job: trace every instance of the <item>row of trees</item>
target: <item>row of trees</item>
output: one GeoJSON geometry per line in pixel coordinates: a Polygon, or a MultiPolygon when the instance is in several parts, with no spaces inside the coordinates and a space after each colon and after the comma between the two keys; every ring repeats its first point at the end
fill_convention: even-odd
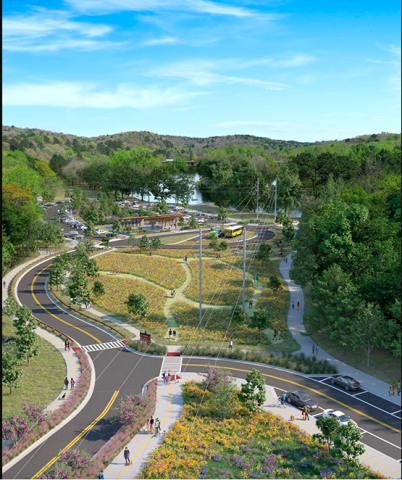
{"type": "Polygon", "coordinates": [[[12,297],[5,300],[5,305],[2,310],[2,314],[10,317],[13,321],[13,325],[15,329],[15,334],[11,337],[3,338],[2,349],[2,385],[10,389],[10,395],[14,389],[20,386],[19,380],[22,375],[21,362],[25,360],[29,366],[29,359],[39,354],[39,348],[37,344],[37,335],[35,331],[37,326],[37,322],[33,316],[31,310],[26,306],[18,306],[12,297]]]}

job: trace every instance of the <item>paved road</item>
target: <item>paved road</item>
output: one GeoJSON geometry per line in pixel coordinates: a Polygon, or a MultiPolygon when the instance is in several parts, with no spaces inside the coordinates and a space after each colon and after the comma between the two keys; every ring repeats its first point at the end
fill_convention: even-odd
{"type": "MultiPolygon", "coordinates": [[[[3,478],[31,478],[88,425],[98,417],[108,404],[115,392],[119,392],[114,403],[101,420],[80,440],[73,446],[94,454],[117,431],[117,425],[110,422],[114,407],[124,395],[140,393],[145,382],[159,374],[162,362],[161,358],[147,357],[129,352],[123,348],[89,353],[95,365],[96,375],[95,391],[89,402],[81,412],[67,425],[5,473],[3,478]]],[[[401,459],[400,417],[391,414],[397,410],[397,406],[373,395],[364,402],[358,396],[354,396],[331,386],[324,380],[308,378],[266,366],[258,366],[259,370],[266,376],[266,383],[278,389],[289,390],[303,388],[324,408],[339,408],[352,417],[366,433],[363,438],[365,443],[395,459],[401,459]]],[[[113,340],[112,336],[93,326],[62,311],[51,302],[46,294],[44,286],[47,272],[42,270],[52,262],[48,261],[24,275],[19,283],[18,294],[22,303],[29,306],[38,318],[64,332],[81,345],[92,345],[98,342],[106,343],[113,340]]],[[[236,377],[244,378],[252,366],[239,362],[219,360],[216,364],[221,367],[230,368],[236,377]]],[[[208,364],[215,363],[212,359],[183,359],[183,371],[204,372],[208,364]]]]}

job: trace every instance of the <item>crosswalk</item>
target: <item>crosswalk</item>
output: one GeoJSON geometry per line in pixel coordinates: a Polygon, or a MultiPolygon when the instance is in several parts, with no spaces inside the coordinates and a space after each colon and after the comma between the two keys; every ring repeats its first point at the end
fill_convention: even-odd
{"type": "Polygon", "coordinates": [[[125,346],[123,342],[121,341],[117,341],[113,342],[110,342],[98,344],[81,346],[81,349],[85,351],[86,352],[92,352],[110,349],[119,348],[124,348],[125,346]]]}
{"type": "Polygon", "coordinates": [[[166,373],[170,371],[173,374],[177,374],[181,372],[182,364],[182,357],[174,356],[165,356],[162,365],[160,374],[161,374],[165,371],[166,373]]]}

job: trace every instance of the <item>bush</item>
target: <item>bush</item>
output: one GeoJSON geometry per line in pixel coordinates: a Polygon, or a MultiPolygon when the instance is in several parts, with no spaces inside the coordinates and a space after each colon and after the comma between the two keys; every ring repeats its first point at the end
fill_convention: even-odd
{"type": "Polygon", "coordinates": [[[220,357],[267,364],[300,372],[306,374],[335,374],[339,371],[326,360],[319,360],[315,357],[310,358],[305,356],[303,353],[297,354],[285,353],[281,355],[268,354],[249,351],[244,352],[239,349],[230,350],[226,349],[219,350],[211,347],[193,346],[187,345],[182,352],[182,356],[195,356],[216,357],[219,351],[220,357]]]}
{"type": "Polygon", "coordinates": [[[148,345],[138,340],[130,340],[127,345],[134,350],[139,352],[143,352],[154,355],[166,355],[167,351],[167,347],[163,345],[155,344],[157,343],[152,343],[148,345]]]}

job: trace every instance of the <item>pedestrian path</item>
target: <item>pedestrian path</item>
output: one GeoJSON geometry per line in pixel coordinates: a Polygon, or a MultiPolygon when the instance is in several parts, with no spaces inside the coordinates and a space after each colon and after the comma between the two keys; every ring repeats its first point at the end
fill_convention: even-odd
{"type": "Polygon", "coordinates": [[[170,371],[173,375],[181,373],[182,363],[182,357],[180,356],[165,356],[161,366],[160,375],[164,372],[168,373],[170,371]]]}
{"type": "Polygon", "coordinates": [[[112,349],[117,348],[125,348],[125,344],[121,341],[116,341],[114,342],[110,342],[98,344],[89,345],[81,346],[81,349],[85,351],[86,352],[92,352],[96,351],[112,349]]]}
{"type": "MultiPolygon", "coordinates": [[[[301,346],[300,350],[296,353],[303,353],[307,356],[312,356],[312,348],[314,344],[313,340],[308,336],[303,323],[303,317],[305,306],[305,301],[302,288],[291,280],[289,276],[289,272],[292,262],[292,254],[283,259],[280,265],[280,271],[288,286],[291,298],[291,305],[293,304],[295,308],[290,307],[287,322],[289,330],[293,337],[301,346]],[[297,305],[299,301],[299,308],[297,305]]],[[[340,361],[320,348],[318,354],[314,355],[320,359],[324,359],[336,367],[340,374],[350,375],[361,383],[363,389],[387,400],[397,405],[401,405],[402,396],[388,396],[389,384],[340,361]]],[[[326,374],[323,378],[328,376],[326,374]]]]}

